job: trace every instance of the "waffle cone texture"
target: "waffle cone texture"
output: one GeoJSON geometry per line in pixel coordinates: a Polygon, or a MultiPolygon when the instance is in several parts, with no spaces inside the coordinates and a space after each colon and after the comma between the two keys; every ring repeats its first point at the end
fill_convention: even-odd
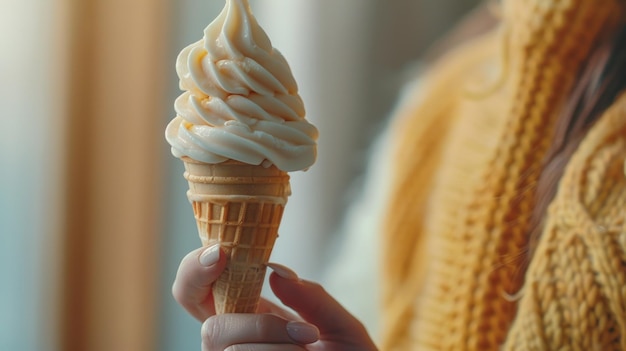
{"type": "Polygon", "coordinates": [[[278,230],[290,190],[289,175],[274,166],[268,167],[250,165],[231,160],[217,164],[202,163],[184,156],[185,175],[189,185],[188,198],[192,206],[202,244],[206,246],[218,243],[227,255],[227,268],[213,285],[213,294],[217,314],[230,313],[256,313],[266,271],[266,266],[278,234],[278,230]]]}

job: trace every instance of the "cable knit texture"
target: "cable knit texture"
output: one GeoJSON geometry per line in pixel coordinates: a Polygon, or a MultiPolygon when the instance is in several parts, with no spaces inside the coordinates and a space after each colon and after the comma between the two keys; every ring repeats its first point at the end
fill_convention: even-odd
{"type": "Polygon", "coordinates": [[[626,350],[626,178],[623,171],[626,158],[626,96],[622,95],[600,118],[573,155],[560,182],[557,194],[548,210],[542,236],[528,268],[524,270],[537,179],[554,132],[554,125],[578,74],[598,38],[614,29],[623,16],[624,0],[515,0],[503,2],[503,20],[497,31],[453,51],[432,68],[426,80],[427,92],[422,104],[405,107],[396,126],[397,146],[392,204],[386,218],[383,276],[383,350],[626,350]]]}

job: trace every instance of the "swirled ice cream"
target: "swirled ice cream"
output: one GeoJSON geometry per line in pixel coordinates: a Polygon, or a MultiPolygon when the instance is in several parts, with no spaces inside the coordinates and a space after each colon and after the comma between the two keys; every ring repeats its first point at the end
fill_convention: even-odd
{"type": "Polygon", "coordinates": [[[252,14],[247,0],[227,0],[225,7],[218,17],[205,29],[203,39],[185,48],[178,56],[176,67],[180,82],[180,88],[185,91],[175,102],[176,116],[166,128],[166,139],[171,145],[174,156],[182,158],[186,156],[198,161],[208,163],[219,163],[230,159],[254,165],[275,166],[285,172],[308,169],[315,161],[318,130],[305,119],[305,109],[295,80],[288,64],[282,54],[272,46],[271,42],[252,14]]]}

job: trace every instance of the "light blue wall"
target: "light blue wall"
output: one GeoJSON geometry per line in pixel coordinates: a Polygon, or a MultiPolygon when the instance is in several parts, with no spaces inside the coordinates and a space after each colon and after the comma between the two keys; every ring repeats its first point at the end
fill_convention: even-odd
{"type": "Polygon", "coordinates": [[[41,274],[39,270],[41,247],[41,229],[44,224],[36,217],[44,210],[39,204],[38,186],[33,189],[26,187],[30,184],[38,184],[44,175],[36,164],[38,157],[31,158],[28,163],[17,167],[18,155],[8,155],[3,152],[0,161],[3,166],[0,171],[0,350],[39,350],[39,341],[37,335],[40,326],[36,325],[41,304],[39,291],[41,291],[39,280],[41,274]]]}
{"type": "Polygon", "coordinates": [[[0,59],[0,350],[18,350],[23,351],[54,350],[51,340],[52,334],[44,320],[50,317],[55,289],[50,286],[51,272],[56,263],[52,255],[57,247],[51,246],[59,220],[57,209],[51,198],[57,195],[59,180],[59,167],[56,161],[60,137],[55,114],[59,106],[49,93],[55,79],[52,73],[59,61],[58,51],[54,46],[54,18],[48,15],[51,11],[52,3],[38,0],[11,0],[3,2],[7,9],[0,10],[0,41],[2,48],[0,59]]]}

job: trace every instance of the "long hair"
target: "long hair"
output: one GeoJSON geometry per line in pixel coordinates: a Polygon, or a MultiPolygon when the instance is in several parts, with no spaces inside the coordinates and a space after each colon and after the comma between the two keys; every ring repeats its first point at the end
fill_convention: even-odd
{"type": "Polygon", "coordinates": [[[607,37],[594,48],[585,66],[581,71],[575,86],[556,125],[555,135],[544,162],[544,167],[537,183],[535,207],[531,217],[529,254],[526,263],[530,261],[542,233],[543,223],[548,206],[556,194],[559,181],[563,174],[566,165],[586,134],[596,121],[626,87],[626,24],[620,30],[607,37]]]}

